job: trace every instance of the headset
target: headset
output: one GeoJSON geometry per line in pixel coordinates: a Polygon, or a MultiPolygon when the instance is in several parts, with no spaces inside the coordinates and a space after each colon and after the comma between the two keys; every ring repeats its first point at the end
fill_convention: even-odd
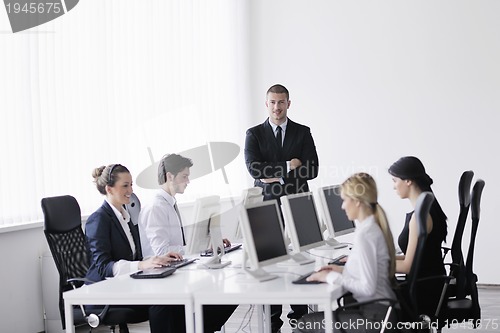
{"type": "Polygon", "coordinates": [[[115,167],[120,166],[122,165],[120,164],[113,164],[113,166],[112,166],[108,175],[107,185],[111,186],[112,182],[112,175],[115,168],[115,167]]]}

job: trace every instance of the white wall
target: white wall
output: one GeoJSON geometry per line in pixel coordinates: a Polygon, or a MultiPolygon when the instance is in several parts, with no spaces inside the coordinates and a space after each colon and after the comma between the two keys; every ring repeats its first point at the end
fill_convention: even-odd
{"type": "Polygon", "coordinates": [[[317,146],[321,167],[320,176],[312,183],[313,187],[340,182],[355,171],[364,170],[373,174],[379,183],[379,201],[387,210],[394,234],[399,234],[404,220],[404,213],[411,210],[409,203],[398,198],[393,191],[391,178],[386,171],[392,162],[405,155],[416,155],[422,160],[434,182],[433,189],[449,218],[449,245],[452,239],[458,212],[457,186],[460,175],[467,168],[486,181],[482,205],[482,215],[476,243],[475,267],[480,283],[500,283],[496,265],[490,254],[500,251],[498,239],[500,228],[496,222],[494,210],[497,198],[495,191],[500,185],[496,172],[499,160],[496,153],[500,135],[498,130],[500,102],[500,1],[407,1],[253,0],[251,4],[251,27],[252,109],[257,110],[253,118],[256,123],[265,120],[264,98],[266,89],[274,83],[282,83],[290,89],[292,103],[289,113],[290,118],[310,126],[317,146]]]}
{"type": "Polygon", "coordinates": [[[0,320],[2,332],[40,332],[44,330],[42,302],[41,263],[40,258],[47,247],[42,228],[36,228],[4,233],[0,233],[0,253],[2,253],[2,273],[0,277],[0,320]]]}

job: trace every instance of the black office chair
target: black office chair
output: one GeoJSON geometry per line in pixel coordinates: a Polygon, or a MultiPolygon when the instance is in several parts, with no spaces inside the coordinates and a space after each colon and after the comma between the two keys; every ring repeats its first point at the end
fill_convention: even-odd
{"type": "Polygon", "coordinates": [[[471,194],[470,192],[472,180],[474,172],[470,170],[464,172],[461,177],[459,183],[458,190],[459,204],[460,210],[451,248],[443,247],[443,259],[451,249],[452,262],[444,264],[449,266],[449,275],[453,277],[453,279],[447,289],[447,297],[457,297],[461,298],[465,297],[466,273],[464,258],[462,251],[462,240],[471,201],[471,194]]]}
{"type": "Polygon", "coordinates": [[[141,203],[139,199],[135,193],[131,193],[130,203],[126,205],[126,208],[130,215],[131,219],[132,222],[136,225],[138,224],[139,220],[139,216],[141,209],[141,203]]]}
{"type": "Polygon", "coordinates": [[[466,296],[462,298],[456,297],[447,300],[446,304],[443,305],[440,316],[440,321],[447,323],[449,327],[454,323],[466,321],[471,322],[475,329],[479,323],[481,316],[481,312],[478,295],[477,285],[478,277],[473,271],[473,261],[475,246],[475,242],[480,216],[480,205],[483,189],[486,183],[482,180],[477,180],[473,188],[471,198],[471,215],[472,219],[471,234],[466,264],[466,275],[465,292],[466,296]]]}
{"type": "Polygon", "coordinates": [[[418,197],[414,213],[417,221],[418,229],[418,239],[415,254],[409,274],[406,275],[406,280],[397,287],[396,291],[400,305],[398,316],[402,322],[406,322],[407,330],[403,329],[403,331],[415,331],[415,324],[418,323],[419,330],[428,331],[433,331],[436,327],[439,331],[442,325],[438,321],[439,327],[435,326],[437,317],[437,313],[424,313],[424,309],[421,309],[418,300],[420,296],[436,296],[434,295],[426,295],[425,290],[425,283],[436,281],[445,285],[452,279],[447,275],[442,275],[430,276],[419,278],[418,274],[421,262],[425,259],[423,256],[425,244],[427,237],[427,220],[431,206],[434,200],[434,195],[430,192],[424,192],[418,197]]]}
{"type": "MultiPolygon", "coordinates": [[[[63,196],[44,198],[40,201],[44,215],[44,232],[57,269],[59,274],[59,307],[63,330],[66,326],[64,307],[63,292],[80,287],[85,283],[93,283],[85,278],[89,266],[90,256],[85,236],[82,229],[81,220],[81,212],[78,203],[74,197],[68,195],[63,196]]],[[[115,308],[107,306],[98,308],[91,313],[87,312],[83,305],[74,308],[74,326],[89,325],[91,330],[101,324],[110,326],[111,332],[114,332],[114,328],[118,325],[121,333],[128,333],[127,323],[136,323],[148,320],[148,318],[142,318],[132,309],[124,307],[115,308]]]]}

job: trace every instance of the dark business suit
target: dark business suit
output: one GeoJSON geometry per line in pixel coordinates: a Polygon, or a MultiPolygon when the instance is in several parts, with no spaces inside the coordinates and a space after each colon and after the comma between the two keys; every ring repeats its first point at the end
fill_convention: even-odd
{"type": "MultiPolygon", "coordinates": [[[[130,228],[136,249],[136,254],[135,259],[127,237],[118,219],[109,204],[105,201],[101,207],[88,218],[85,227],[87,240],[89,247],[91,261],[89,269],[86,277],[93,281],[99,281],[113,276],[112,268],[114,263],[120,260],[125,260],[129,261],[142,260],[140,240],[137,226],[129,223],[130,228]]],[[[146,321],[149,317],[151,333],[169,332],[174,333],[185,332],[184,307],[180,305],[168,305],[134,306],[130,305],[126,308],[132,308],[146,321]]]]}
{"type": "MultiPolygon", "coordinates": [[[[278,145],[275,134],[268,119],[263,123],[247,130],[245,145],[245,160],[247,168],[254,181],[254,185],[263,188],[264,200],[279,199],[281,196],[309,191],[307,180],[316,178],[318,174],[319,162],[314,142],[309,127],[293,122],[288,118],[282,149],[278,145]],[[291,160],[296,158],[303,162],[301,166],[287,173],[287,167],[286,162],[291,160]],[[266,184],[259,180],[265,178],[282,178],[283,184],[277,182],[266,184]]],[[[282,324],[281,315],[282,305],[271,305],[271,317],[272,331],[276,332],[282,324]]],[[[308,312],[306,305],[291,305],[293,313],[289,313],[289,318],[297,319],[308,312]]]]}
{"type": "Polygon", "coordinates": [[[307,180],[316,178],[318,174],[319,162],[314,142],[309,127],[294,122],[288,118],[288,122],[282,148],[280,149],[276,140],[275,135],[268,119],[263,123],[247,130],[246,134],[245,149],[245,160],[247,168],[254,181],[254,185],[263,188],[264,200],[277,199],[284,195],[292,194],[309,191],[307,180]],[[302,162],[302,166],[287,173],[286,161],[289,161],[294,158],[298,158],[302,162]],[[284,184],[278,182],[267,184],[260,181],[260,179],[267,178],[276,178],[283,178],[284,184]]]}

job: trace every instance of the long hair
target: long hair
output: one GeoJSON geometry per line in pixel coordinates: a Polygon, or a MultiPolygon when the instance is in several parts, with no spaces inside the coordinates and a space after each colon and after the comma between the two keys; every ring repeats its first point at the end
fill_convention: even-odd
{"type": "MultiPolygon", "coordinates": [[[[424,165],[417,157],[411,156],[405,156],[392,164],[388,171],[391,175],[399,178],[403,180],[412,180],[421,191],[433,192],[430,186],[433,184],[433,180],[426,172],[424,165]]],[[[433,221],[433,226],[438,232],[440,240],[446,241],[447,229],[447,222],[446,224],[447,217],[435,196],[435,198],[430,209],[430,215],[433,221]]]]}
{"type": "Polygon", "coordinates": [[[389,277],[391,280],[395,273],[395,249],[394,242],[391,230],[384,210],[378,203],[378,193],[375,180],[368,173],[356,173],[347,179],[341,186],[342,193],[347,196],[360,202],[372,210],[375,220],[382,232],[387,246],[390,259],[389,268],[389,277]]]}

